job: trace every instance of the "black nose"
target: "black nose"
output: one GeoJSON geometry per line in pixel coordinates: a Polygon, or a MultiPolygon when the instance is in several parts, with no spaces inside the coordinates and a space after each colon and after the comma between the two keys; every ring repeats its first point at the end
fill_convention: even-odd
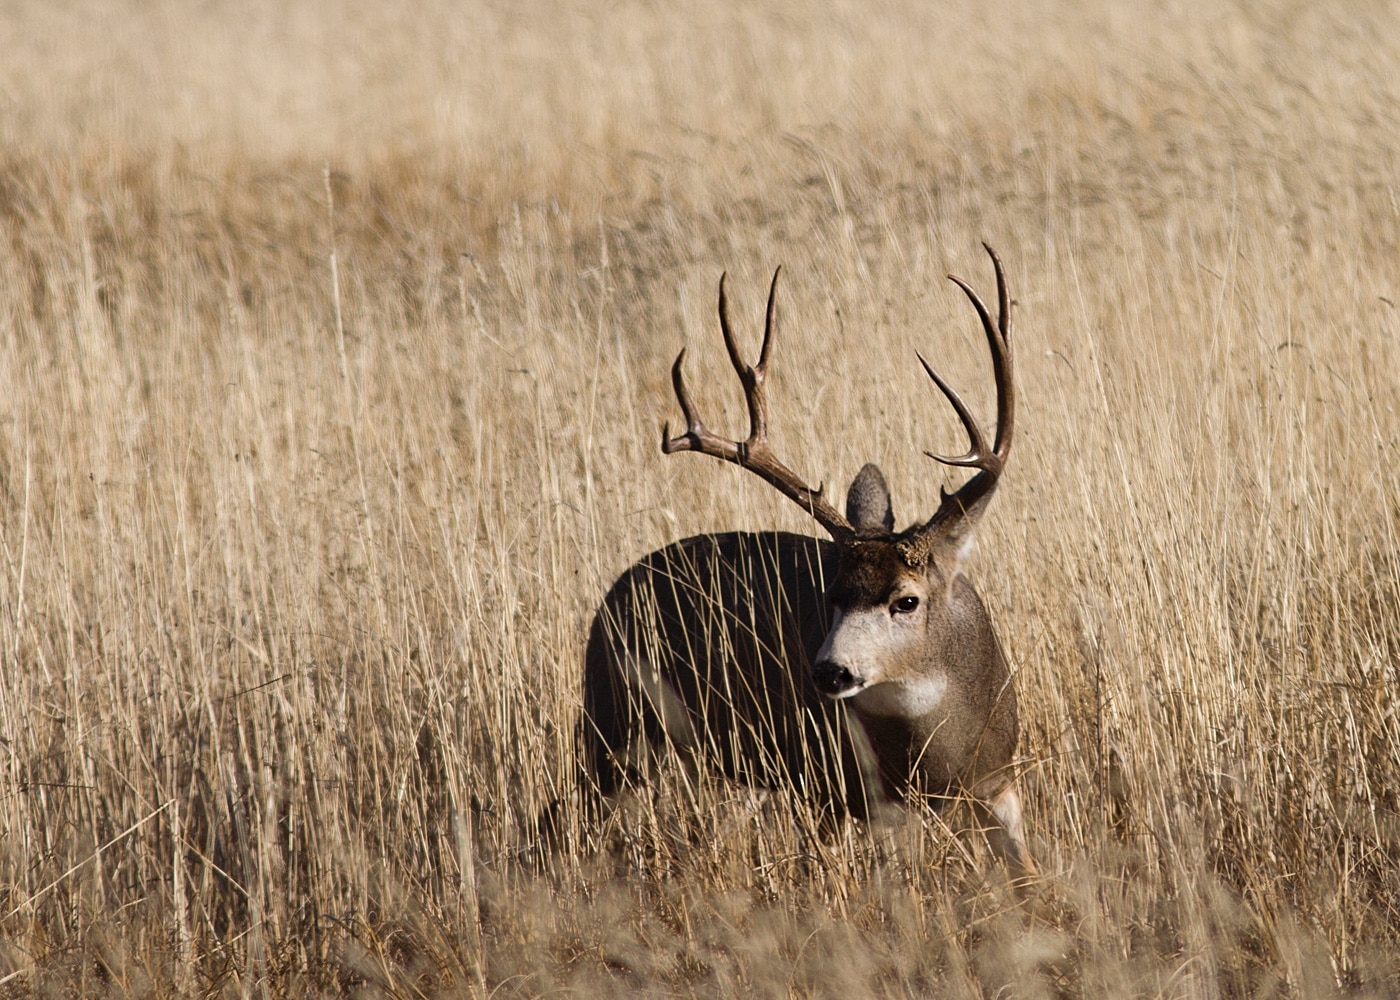
{"type": "Polygon", "coordinates": [[[839,695],[858,687],[861,681],[846,667],[833,661],[822,661],[815,665],[813,673],[815,686],[823,693],[829,696],[839,695]]]}

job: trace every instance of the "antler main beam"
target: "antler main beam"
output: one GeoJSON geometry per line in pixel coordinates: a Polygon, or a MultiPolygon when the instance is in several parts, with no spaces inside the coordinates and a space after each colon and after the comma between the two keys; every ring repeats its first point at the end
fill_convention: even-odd
{"type": "Polygon", "coordinates": [[[961,456],[947,457],[927,451],[928,456],[946,465],[978,469],[979,473],[952,494],[944,494],[940,507],[928,524],[931,526],[954,516],[970,515],[976,517],[993,492],[1008,457],[1013,437],[1015,404],[1010,321],[1011,304],[1003,267],[995,251],[984,242],[984,247],[992,260],[997,281],[998,315],[994,322],[985,304],[967,282],[955,275],[948,276],[966,295],[979,316],[991,350],[997,399],[997,424],[993,446],[989,449],[982,429],[961,397],[920,355],[919,359],[927,373],[953,406],[969,437],[969,450],[961,456]]]}
{"type": "Polygon", "coordinates": [[[682,451],[694,451],[727,461],[752,471],[808,512],[839,542],[853,534],[850,523],[822,496],[822,488],[813,489],[774,455],[768,443],[765,383],[775,324],[775,293],[780,267],[774,273],[767,301],[764,332],[758,363],[751,366],[741,357],[728,316],[725,275],[720,278],[718,311],[725,347],[743,388],[750,420],[750,432],[746,441],[732,441],[718,436],[707,429],[697,412],[687,390],[682,372],[685,350],[681,350],[672,367],[672,384],[687,425],[686,433],[671,438],[668,424],[663,428],[662,451],[667,454],[682,451]]]}

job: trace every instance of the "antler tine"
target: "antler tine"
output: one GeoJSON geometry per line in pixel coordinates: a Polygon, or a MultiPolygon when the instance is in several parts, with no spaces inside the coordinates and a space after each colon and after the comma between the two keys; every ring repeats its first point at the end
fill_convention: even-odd
{"type": "Polygon", "coordinates": [[[1003,266],[998,254],[989,244],[983,241],[983,247],[988,253],[993,263],[998,287],[998,328],[1002,338],[1009,347],[1010,341],[1010,310],[1011,302],[1003,266]]]}
{"type": "Polygon", "coordinates": [[[953,406],[969,437],[970,443],[969,450],[961,456],[949,457],[926,451],[927,456],[939,462],[950,466],[982,468],[988,454],[985,439],[978,423],[961,397],[929,364],[920,352],[915,354],[926,372],[953,406]]]}
{"type": "Polygon", "coordinates": [[[775,270],[770,284],[770,288],[765,311],[765,321],[764,334],[757,369],[766,372],[773,332],[775,328],[775,300],[777,283],[782,269],[780,264],[775,270]]]}
{"type": "Polygon", "coordinates": [[[674,438],[669,436],[669,422],[663,425],[662,452],[669,455],[677,451],[693,450],[715,455],[729,461],[737,461],[737,445],[713,434],[706,428],[696,412],[684,382],[682,369],[685,352],[684,347],[678,354],[671,371],[673,388],[686,421],[687,429],[685,433],[674,438]]]}
{"type": "MultiPolygon", "coordinates": [[[[688,429],[693,431],[699,424],[691,401],[684,382],[682,367],[686,349],[682,348],[672,365],[671,374],[673,389],[686,421],[688,429]]],[[[664,428],[667,433],[669,429],[669,422],[664,428]]]]}
{"type": "Polygon", "coordinates": [[[747,468],[791,499],[809,513],[838,541],[853,534],[850,523],[822,497],[822,488],[812,489],[774,455],[768,445],[765,384],[767,364],[773,337],[778,268],[771,283],[766,311],[764,336],[758,364],[750,367],[741,357],[728,316],[725,276],[721,275],[718,307],[721,329],[727,353],[744,390],[750,421],[749,438],[741,442],[720,438],[706,429],[695,410],[685,386],[682,374],[683,349],[672,367],[673,387],[687,423],[687,433],[671,438],[668,424],[663,429],[662,451],[667,454],[686,450],[700,452],[747,468]]]}
{"type": "Polygon", "coordinates": [[[726,288],[727,272],[722,272],[719,284],[718,310],[723,340],[733,368],[742,380],[748,365],[743,360],[739,352],[728,315],[726,288]]]}
{"type": "Polygon", "coordinates": [[[1003,266],[999,257],[991,247],[984,242],[984,246],[992,260],[998,287],[998,311],[997,331],[1001,350],[993,353],[994,373],[998,398],[998,422],[995,448],[1004,458],[1009,449],[1014,428],[1015,400],[1014,384],[1012,375],[1011,300],[1003,266]]]}

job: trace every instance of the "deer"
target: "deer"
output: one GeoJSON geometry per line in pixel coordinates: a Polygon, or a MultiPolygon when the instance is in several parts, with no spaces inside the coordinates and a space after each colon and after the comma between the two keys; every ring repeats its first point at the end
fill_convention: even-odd
{"type": "Polygon", "coordinates": [[[997,318],[967,282],[950,274],[978,315],[990,348],[996,394],[996,428],[991,443],[965,401],[922,356],[915,356],[956,413],[970,441],[964,455],[925,454],[944,465],[976,471],[959,489],[942,497],[932,516],[896,532],[889,487],[878,465],[866,463],[848,489],[844,515],[779,459],[769,447],[765,383],[774,337],[778,268],[769,289],[758,363],[743,361],[729,318],[725,275],[720,278],[718,312],[723,343],[744,391],[750,426],[746,441],[727,440],[706,428],[684,383],[682,348],[671,369],[672,385],[687,427],[678,437],[662,427],[662,453],[698,452],[747,469],[805,510],[831,536],[828,540],[782,531],[708,533],[673,542],[632,564],[612,585],[592,620],[585,655],[578,757],[595,792],[611,798],[631,782],[645,781],[652,762],[669,752],[753,788],[790,790],[832,817],[871,818],[888,805],[924,802],[936,809],[955,797],[969,798],[994,854],[1021,880],[1034,874],[1013,767],[1018,738],[1017,700],[1010,669],[989,613],[964,571],[977,525],[997,487],[1011,448],[1015,413],[1009,292],[1001,259],[984,243],[996,274],[997,318]]]}

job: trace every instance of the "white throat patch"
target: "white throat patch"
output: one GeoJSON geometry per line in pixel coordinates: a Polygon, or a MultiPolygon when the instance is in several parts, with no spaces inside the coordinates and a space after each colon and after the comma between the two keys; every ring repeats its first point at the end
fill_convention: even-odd
{"type": "Polygon", "coordinates": [[[934,711],[942,701],[948,685],[947,678],[942,675],[886,682],[873,685],[855,693],[851,698],[851,702],[860,712],[874,716],[894,716],[908,718],[921,717],[934,711]]]}

